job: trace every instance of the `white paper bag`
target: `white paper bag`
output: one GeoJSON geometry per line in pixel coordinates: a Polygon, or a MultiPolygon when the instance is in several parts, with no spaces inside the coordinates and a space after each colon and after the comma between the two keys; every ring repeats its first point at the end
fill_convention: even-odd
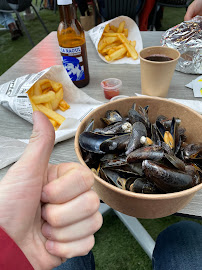
{"type": "Polygon", "coordinates": [[[89,35],[97,50],[98,54],[102,60],[108,63],[113,64],[127,64],[125,63],[132,64],[139,64],[140,62],[139,58],[135,60],[131,58],[125,57],[121,59],[114,61],[110,62],[106,61],[105,57],[101,55],[98,51],[98,44],[103,33],[105,26],[109,23],[117,27],[119,26],[120,22],[124,20],[125,22],[125,28],[128,28],[128,40],[135,40],[136,42],[136,46],[135,48],[138,54],[143,49],[143,45],[141,35],[138,27],[136,23],[130,18],[126,16],[120,16],[116,18],[105,22],[98,25],[92,29],[88,31],[89,35]]]}

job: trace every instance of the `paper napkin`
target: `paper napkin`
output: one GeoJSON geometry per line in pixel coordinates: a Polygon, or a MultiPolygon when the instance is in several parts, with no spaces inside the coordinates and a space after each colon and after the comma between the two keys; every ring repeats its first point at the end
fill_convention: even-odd
{"type": "Polygon", "coordinates": [[[202,97],[202,76],[201,76],[197,77],[197,78],[186,85],[185,86],[189,88],[193,89],[194,97],[202,97]]]}

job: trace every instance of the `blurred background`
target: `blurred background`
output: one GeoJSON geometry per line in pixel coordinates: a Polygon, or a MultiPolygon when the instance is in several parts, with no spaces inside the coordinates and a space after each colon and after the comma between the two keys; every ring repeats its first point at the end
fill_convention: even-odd
{"type": "MultiPolygon", "coordinates": [[[[10,32],[5,30],[0,26],[0,49],[1,53],[0,66],[0,75],[2,74],[17,61],[30,50],[32,49],[30,42],[27,37],[27,36],[23,31],[23,35],[15,41],[11,40],[10,32]]],[[[164,7],[162,12],[157,15],[157,27],[155,30],[163,31],[168,29],[173,26],[183,21],[186,10],[185,8],[164,7]]],[[[39,14],[47,28],[49,32],[56,31],[59,23],[59,13],[57,8],[55,12],[54,8],[53,1],[50,1],[53,5],[49,6],[49,1],[42,1],[33,0],[32,3],[37,10],[39,14]]],[[[26,12],[20,12],[21,17],[35,45],[41,41],[47,34],[40,22],[36,17],[35,13],[31,9],[31,16],[27,16],[26,12]]],[[[153,16],[152,12],[148,20],[148,28],[150,27],[149,23],[151,23],[153,16]]],[[[79,19],[80,17],[80,12],[78,7],[77,12],[79,19]]],[[[15,13],[14,17],[15,19],[15,13]]]]}

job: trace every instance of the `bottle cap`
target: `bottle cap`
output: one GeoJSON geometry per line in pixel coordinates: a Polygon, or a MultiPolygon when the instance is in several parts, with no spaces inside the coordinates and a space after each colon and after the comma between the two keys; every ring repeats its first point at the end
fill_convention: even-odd
{"type": "Polygon", "coordinates": [[[72,0],[57,0],[57,4],[60,5],[67,5],[72,4],[72,0]]]}

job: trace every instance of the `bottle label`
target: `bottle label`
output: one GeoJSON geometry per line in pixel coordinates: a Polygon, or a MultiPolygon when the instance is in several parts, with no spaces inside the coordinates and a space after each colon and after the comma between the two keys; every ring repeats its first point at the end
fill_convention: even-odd
{"type": "Polygon", "coordinates": [[[72,0],[57,0],[57,4],[60,5],[67,5],[72,4],[72,0]]]}
{"type": "Polygon", "coordinates": [[[78,47],[70,48],[66,48],[60,47],[60,50],[62,58],[63,65],[72,81],[77,81],[84,80],[85,78],[84,70],[83,59],[81,52],[81,48],[79,45],[78,47]]]}

